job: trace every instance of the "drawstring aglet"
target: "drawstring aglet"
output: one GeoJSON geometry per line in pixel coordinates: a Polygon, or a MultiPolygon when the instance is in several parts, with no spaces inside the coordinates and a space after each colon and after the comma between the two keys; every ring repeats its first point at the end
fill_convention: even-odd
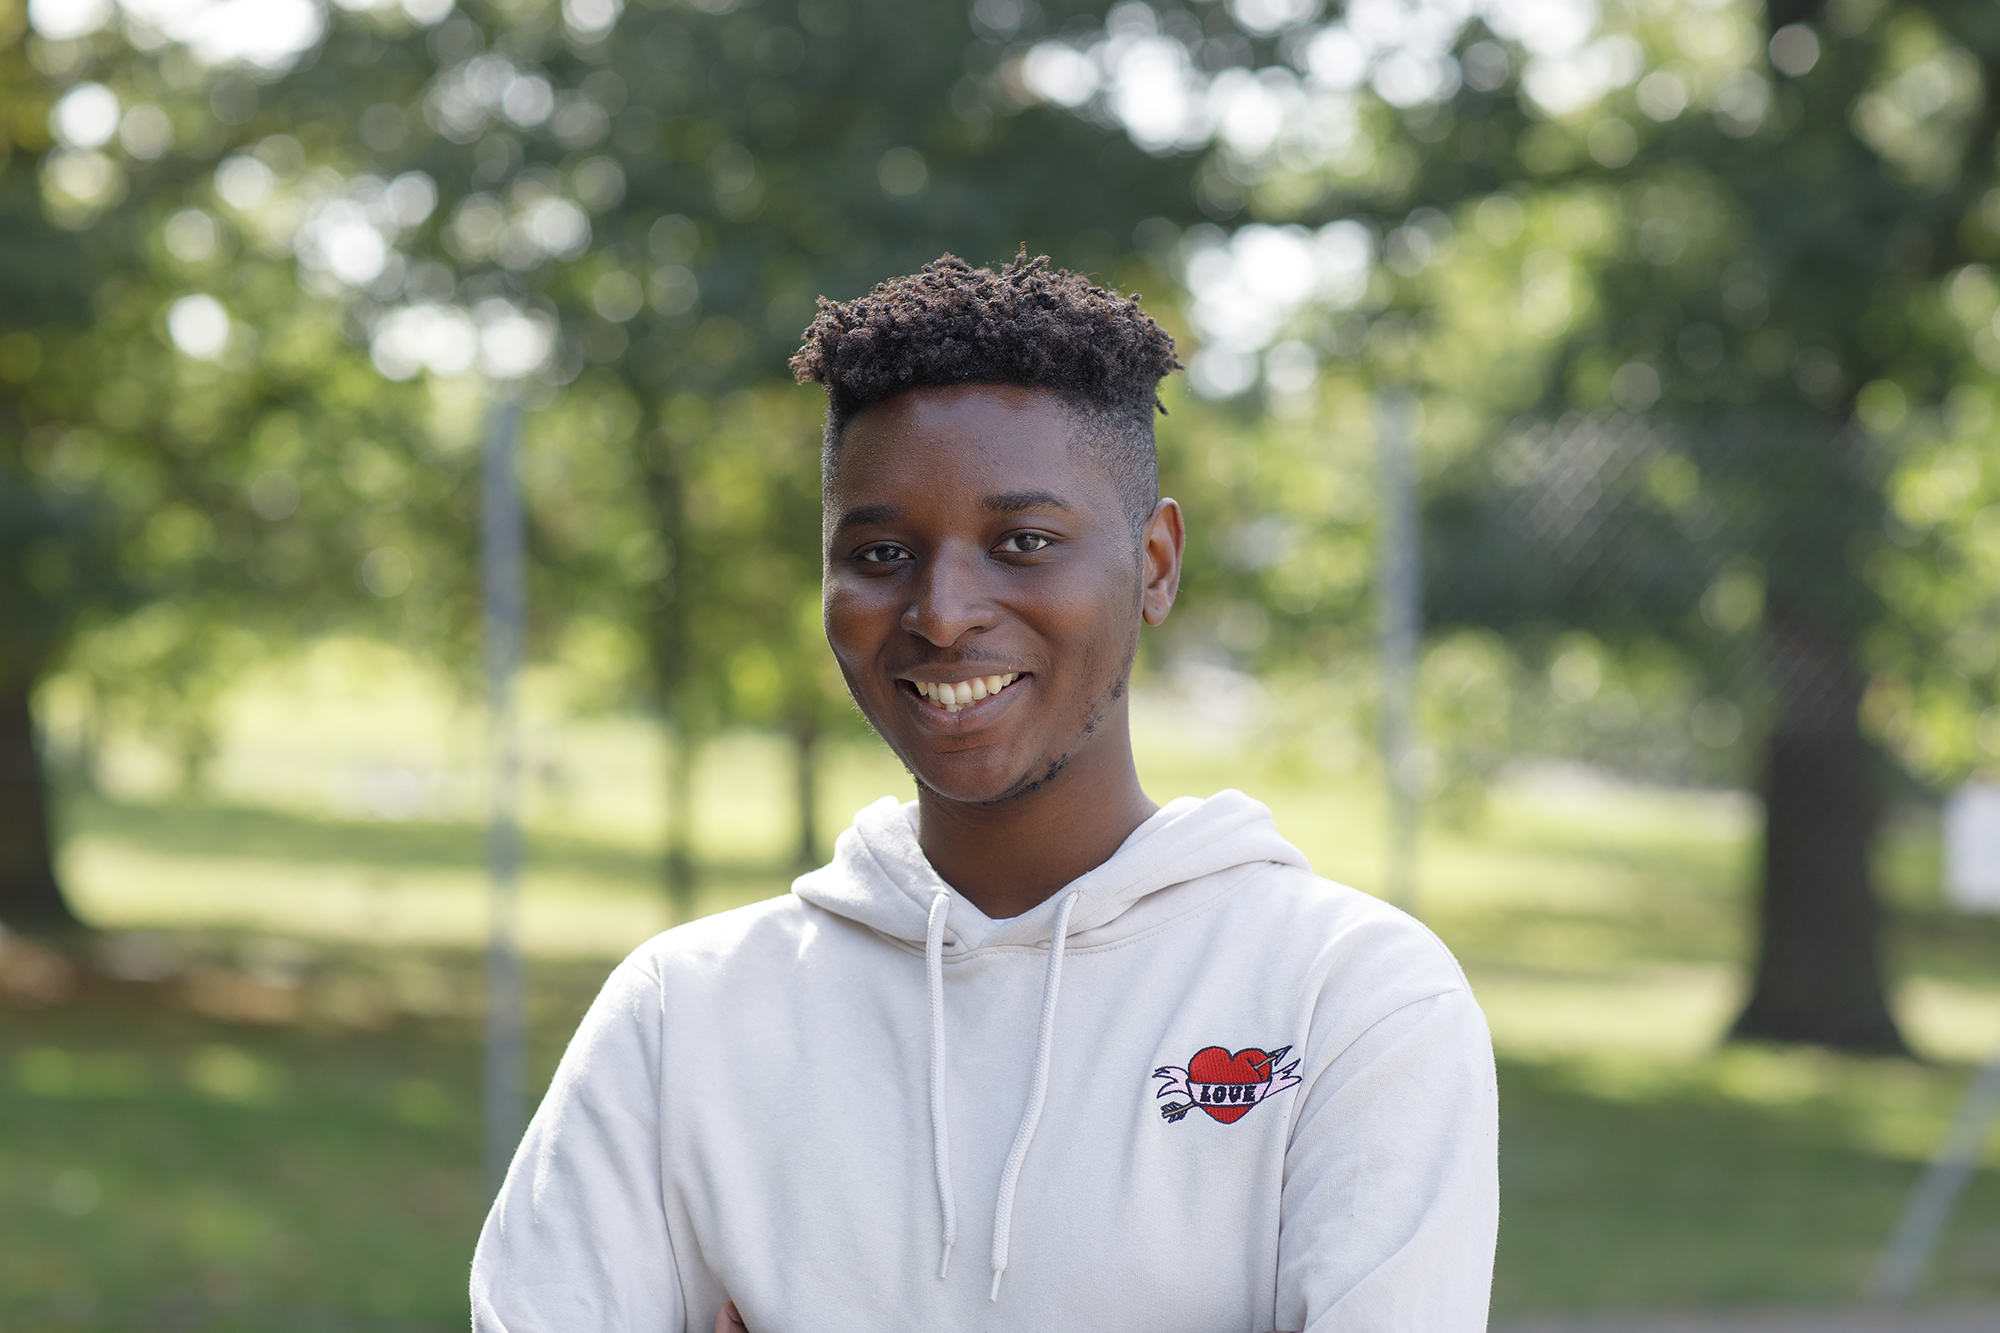
{"type": "Polygon", "coordinates": [[[951,1242],[946,1242],[943,1247],[940,1269],[938,1274],[939,1280],[943,1280],[947,1277],[950,1258],[953,1246],[951,1242]]]}
{"type": "Polygon", "coordinates": [[[997,1303],[997,1297],[1005,1269],[994,1269],[993,1280],[989,1296],[989,1303],[997,1303]]]}

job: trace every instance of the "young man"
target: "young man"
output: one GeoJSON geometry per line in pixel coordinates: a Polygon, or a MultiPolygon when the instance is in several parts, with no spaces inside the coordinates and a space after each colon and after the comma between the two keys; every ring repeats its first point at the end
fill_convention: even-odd
{"type": "Polygon", "coordinates": [[[826,387],[824,613],[827,637],[858,707],[916,779],[917,802],[870,805],[791,895],[676,928],[644,945],[614,973],[573,1041],[485,1226],[473,1267],[474,1327],[487,1333],[1108,1330],[1154,1333],[1475,1333],[1484,1329],[1497,1212],[1495,1086],[1487,1031],[1458,966],[1424,928],[1370,897],[1315,877],[1260,804],[1235,791],[1155,805],[1139,786],[1128,736],[1129,678],[1141,624],[1159,625],[1175,601],[1184,535],[1179,506],[1158,496],[1152,429],[1158,381],[1178,366],[1169,337],[1131,301],[1025,257],[995,273],[946,258],[849,304],[824,303],[793,369],[826,387]]]}

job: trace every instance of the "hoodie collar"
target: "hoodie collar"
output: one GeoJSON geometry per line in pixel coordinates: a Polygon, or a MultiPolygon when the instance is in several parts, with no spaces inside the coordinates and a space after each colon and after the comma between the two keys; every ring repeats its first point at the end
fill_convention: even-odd
{"type": "Polygon", "coordinates": [[[794,881],[793,892],[812,903],[896,939],[920,946],[925,942],[930,909],[940,891],[950,895],[945,942],[948,953],[997,946],[1037,946],[1051,943],[1061,901],[1078,896],[1066,926],[1070,936],[1111,925],[1139,900],[1159,890],[1245,864],[1274,862],[1311,870],[1305,856],[1279,835],[1267,806],[1231,788],[1206,799],[1183,797],[1168,803],[1135,830],[1112,856],[1021,916],[995,922],[941,880],[917,842],[917,805],[886,797],[863,809],[837,840],[833,862],[794,881]]]}

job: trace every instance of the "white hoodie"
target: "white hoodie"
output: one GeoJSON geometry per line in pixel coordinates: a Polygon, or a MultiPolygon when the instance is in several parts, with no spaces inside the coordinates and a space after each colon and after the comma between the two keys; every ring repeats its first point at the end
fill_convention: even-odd
{"type": "Polygon", "coordinates": [[[916,842],[916,808],[886,798],[861,812],[828,866],[799,878],[791,895],[684,925],[648,941],[615,971],[573,1039],[479,1239],[471,1280],[477,1333],[709,1333],[723,1300],[734,1299],[752,1333],[1009,1330],[1038,1333],[1475,1333],[1484,1329],[1497,1215],[1495,1078],[1485,1022],[1447,949],[1412,919],[1359,892],[1316,878],[1258,801],[1228,792],[1173,801],[1135,831],[1112,858],[1021,917],[992,921],[940,880],[916,842]]]}

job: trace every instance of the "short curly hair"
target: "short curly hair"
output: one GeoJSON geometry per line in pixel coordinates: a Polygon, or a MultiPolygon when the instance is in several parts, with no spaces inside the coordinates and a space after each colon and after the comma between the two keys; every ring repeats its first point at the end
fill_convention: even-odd
{"type": "Polygon", "coordinates": [[[847,425],[864,408],[914,388],[966,384],[1010,385],[1048,390],[1063,400],[1080,419],[1076,443],[1097,454],[1118,486],[1137,536],[1158,497],[1158,471],[1153,425],[1160,380],[1181,366],[1171,336],[1130,297],[1096,286],[1080,274],[1053,268],[1047,255],[1030,258],[1024,249],[996,272],[946,254],[917,273],[887,280],[859,299],[839,303],[823,297],[790,366],[799,383],[819,382],[828,394],[822,468],[829,477],[847,425]]]}

